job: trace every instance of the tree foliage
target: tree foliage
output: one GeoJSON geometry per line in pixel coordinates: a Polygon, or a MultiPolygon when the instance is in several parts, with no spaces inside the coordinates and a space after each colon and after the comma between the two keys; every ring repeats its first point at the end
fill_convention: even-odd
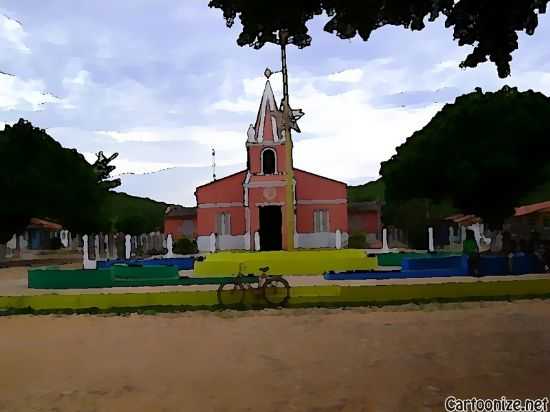
{"type": "Polygon", "coordinates": [[[381,171],[386,187],[385,197],[388,204],[399,204],[412,199],[425,198],[448,203],[463,212],[476,214],[493,226],[497,226],[514,213],[514,208],[527,195],[550,180],[550,163],[547,158],[550,151],[550,98],[532,91],[522,92],[506,86],[498,92],[484,94],[479,88],[474,92],[457,98],[454,104],[448,104],[422,129],[416,132],[403,144],[397,148],[397,153],[381,165],[381,171]]]}
{"type": "Polygon", "coordinates": [[[499,76],[503,78],[510,75],[511,53],[518,48],[518,32],[524,32],[532,36],[538,24],[538,14],[545,13],[548,0],[361,0],[287,0],[269,1],[247,0],[211,0],[209,6],[222,10],[227,26],[231,27],[238,16],[242,25],[242,30],[237,40],[238,45],[243,46],[248,45],[259,49],[268,42],[277,43],[277,33],[283,29],[289,32],[289,43],[301,48],[310,46],[312,39],[308,33],[307,22],[325,12],[330,18],[324,27],[325,31],[336,34],[339,38],[349,39],[359,35],[364,41],[368,40],[373,31],[387,25],[401,26],[411,30],[424,30],[426,20],[433,21],[440,15],[446,16],[445,26],[453,28],[453,36],[460,46],[469,45],[475,48],[463,61],[460,67],[474,67],[489,60],[497,66],[499,76]]]}
{"type": "Polygon", "coordinates": [[[103,203],[101,214],[102,230],[108,232],[121,232],[134,235],[159,231],[163,231],[164,219],[164,213],[169,205],[165,203],[155,201],[151,199],[134,196],[119,192],[108,192],[103,203]]]}
{"type": "Polygon", "coordinates": [[[30,122],[20,119],[14,126],[6,125],[4,130],[0,132],[0,186],[2,190],[2,202],[0,202],[0,243],[4,243],[15,233],[21,233],[25,228],[32,217],[48,218],[57,221],[65,227],[75,231],[86,231],[96,229],[100,223],[98,211],[106,191],[102,184],[103,177],[74,149],[64,148],[43,130],[33,126],[30,122]]]}
{"type": "Polygon", "coordinates": [[[377,180],[368,182],[364,184],[355,186],[348,186],[347,196],[350,203],[356,202],[373,201],[384,201],[384,193],[385,187],[384,183],[382,179],[377,180]]]}

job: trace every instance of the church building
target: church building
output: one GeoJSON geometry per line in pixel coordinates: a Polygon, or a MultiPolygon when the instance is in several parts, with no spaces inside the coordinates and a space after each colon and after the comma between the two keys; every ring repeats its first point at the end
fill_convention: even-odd
{"type": "Polygon", "coordinates": [[[215,234],[216,250],[275,250],[288,249],[286,216],[287,210],[293,210],[295,215],[294,248],[333,248],[337,245],[347,246],[348,232],[347,187],[345,183],[302,170],[293,168],[294,176],[294,207],[286,208],[286,138],[281,126],[274,94],[269,81],[267,79],[255,124],[249,126],[246,140],[247,166],[244,170],[196,188],[197,212],[197,243],[200,251],[209,251],[211,246],[211,235],[215,234]]]}

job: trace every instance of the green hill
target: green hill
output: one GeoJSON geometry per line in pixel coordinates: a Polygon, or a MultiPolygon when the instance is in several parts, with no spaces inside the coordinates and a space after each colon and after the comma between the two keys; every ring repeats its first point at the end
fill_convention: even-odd
{"type": "Polygon", "coordinates": [[[121,192],[109,192],[103,207],[103,221],[110,226],[112,230],[133,234],[147,233],[163,229],[164,213],[169,204],[163,202],[159,202],[148,198],[143,198],[126,194],[121,192]]]}
{"type": "Polygon", "coordinates": [[[381,178],[377,180],[369,182],[363,185],[351,186],[348,187],[348,202],[358,202],[380,200],[384,200],[384,193],[385,187],[384,183],[381,178]]]}

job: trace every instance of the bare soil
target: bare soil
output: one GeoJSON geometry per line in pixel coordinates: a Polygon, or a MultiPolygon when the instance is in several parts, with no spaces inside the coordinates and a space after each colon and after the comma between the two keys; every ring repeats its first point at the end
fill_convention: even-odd
{"type": "Polygon", "coordinates": [[[0,317],[0,411],[192,411],[317,411],[442,411],[445,396],[470,397],[541,397],[550,395],[550,301],[533,300],[508,303],[476,303],[334,310],[320,309],[270,310],[251,312],[192,312],[172,314],[113,316],[76,315],[72,316],[22,316],[0,317]]]}

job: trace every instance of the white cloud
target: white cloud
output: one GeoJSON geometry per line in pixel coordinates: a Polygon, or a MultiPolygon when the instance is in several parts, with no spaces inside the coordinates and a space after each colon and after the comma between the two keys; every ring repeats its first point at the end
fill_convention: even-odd
{"type": "Polygon", "coordinates": [[[117,157],[119,158],[113,160],[112,164],[116,166],[115,173],[116,175],[126,173],[147,173],[156,172],[161,170],[170,168],[178,166],[177,164],[162,162],[147,162],[135,161],[130,159],[117,157]]]}
{"type": "MultiPolygon", "coordinates": [[[[335,94],[326,92],[323,87],[329,81],[334,81],[335,74],[313,76],[308,74],[294,74],[290,86],[292,108],[302,108],[306,114],[300,121],[301,135],[294,132],[295,148],[294,158],[296,167],[308,170],[338,179],[351,180],[359,176],[377,176],[381,161],[388,159],[394,152],[396,147],[415,131],[423,127],[442,106],[442,104],[432,104],[415,109],[398,107],[384,108],[378,107],[371,102],[379,96],[381,89],[388,93],[411,89],[415,86],[404,69],[389,66],[390,59],[379,59],[368,63],[362,68],[338,73],[338,81],[348,81],[359,78],[359,73],[368,72],[370,76],[361,83],[353,83],[353,88],[335,94]]],[[[250,122],[255,122],[254,114],[257,110],[266,80],[262,76],[243,80],[244,96],[237,97],[235,101],[224,100],[223,105],[217,102],[217,108],[236,112],[235,108],[246,108],[250,115],[250,122]]],[[[236,151],[231,157],[237,159],[238,153],[243,152],[244,133],[227,135],[227,139],[235,139],[238,144],[227,145],[227,149],[236,151]]],[[[269,79],[278,102],[281,98],[282,90],[280,75],[276,75],[269,79]]],[[[243,123],[242,130],[247,126],[243,123]]]]}
{"type": "Polygon", "coordinates": [[[211,106],[208,111],[224,111],[237,113],[248,112],[255,112],[257,109],[257,104],[256,104],[250,100],[246,100],[241,98],[235,101],[231,101],[226,99],[218,101],[211,106]]]}
{"type": "Polygon", "coordinates": [[[350,69],[339,72],[331,74],[327,76],[328,80],[335,82],[354,83],[359,82],[363,76],[363,71],[360,69],[350,69]]]}
{"type": "Polygon", "coordinates": [[[16,20],[9,17],[5,15],[0,15],[0,40],[5,40],[9,46],[19,52],[27,54],[31,52],[30,48],[26,46],[25,41],[24,41],[27,36],[27,34],[24,30],[22,25],[16,20]]]}
{"type": "Polygon", "coordinates": [[[0,110],[16,110],[20,111],[27,110],[37,111],[42,109],[42,105],[49,103],[58,103],[60,99],[44,91],[45,89],[44,83],[40,80],[31,79],[29,80],[22,80],[15,76],[0,74],[0,110]]]}

